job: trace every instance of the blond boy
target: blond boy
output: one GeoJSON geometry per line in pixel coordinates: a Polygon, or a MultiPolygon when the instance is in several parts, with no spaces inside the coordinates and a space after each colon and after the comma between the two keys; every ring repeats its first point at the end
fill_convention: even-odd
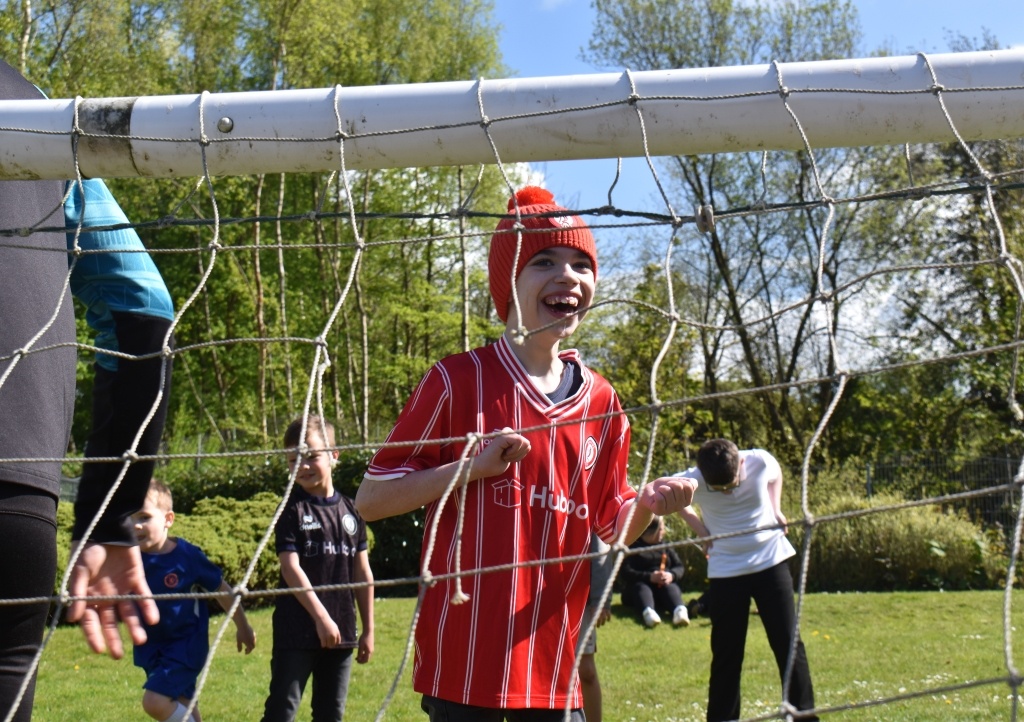
{"type": "MultiPolygon", "coordinates": [[[[145,670],[147,675],[142,703],[144,709],[153,719],[169,722],[202,721],[197,704],[190,717],[186,717],[187,707],[195,693],[196,682],[208,655],[209,611],[205,602],[190,598],[159,599],[160,594],[180,594],[195,591],[215,591],[223,593],[216,599],[226,612],[232,607],[231,587],[224,580],[220,569],[197,547],[182,539],[168,536],[175,519],[171,493],[165,484],[153,478],[142,508],[132,516],[148,585],[156,597],[160,618],[156,625],[146,626],[147,642],[134,646],[134,663],[145,670]]],[[[240,604],[233,615],[238,651],[251,652],[256,644],[255,634],[240,604]]]]}

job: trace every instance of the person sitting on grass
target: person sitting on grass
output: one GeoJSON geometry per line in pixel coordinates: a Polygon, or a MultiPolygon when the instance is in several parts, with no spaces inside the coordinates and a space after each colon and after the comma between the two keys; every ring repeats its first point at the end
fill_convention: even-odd
{"type": "MultiPolygon", "coordinates": [[[[197,704],[186,718],[187,707],[195,693],[197,680],[209,653],[209,610],[205,601],[187,597],[162,599],[158,595],[182,594],[197,591],[214,591],[222,593],[216,599],[227,613],[233,604],[230,588],[223,578],[221,570],[208,559],[201,549],[180,538],[170,537],[168,533],[175,519],[170,489],[158,479],[152,479],[142,508],[132,516],[147,582],[154,595],[160,616],[158,624],[146,626],[147,641],[134,647],[134,664],[145,670],[147,676],[142,703],[144,711],[153,719],[165,722],[202,721],[197,704]]],[[[239,652],[251,653],[256,643],[256,635],[239,603],[232,618],[236,628],[236,644],[239,652]]]]}
{"type": "Polygon", "coordinates": [[[640,537],[629,548],[633,551],[625,557],[620,572],[620,578],[624,586],[622,594],[623,603],[633,608],[640,616],[646,627],[653,627],[661,623],[660,610],[670,614],[674,626],[688,626],[690,622],[688,611],[683,602],[679,583],[684,573],[684,566],[677,552],[672,547],[651,549],[662,544],[665,534],[664,519],[657,516],[640,537]]]}

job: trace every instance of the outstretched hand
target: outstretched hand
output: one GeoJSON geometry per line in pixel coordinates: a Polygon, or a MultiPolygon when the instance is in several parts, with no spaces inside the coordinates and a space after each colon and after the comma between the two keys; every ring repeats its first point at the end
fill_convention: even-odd
{"type": "Polygon", "coordinates": [[[691,505],[694,492],[698,486],[696,480],[684,477],[660,477],[650,482],[642,488],[638,503],[655,515],[662,516],[671,513],[677,513],[691,505]]]}
{"type": "MultiPolygon", "coordinates": [[[[151,592],[147,584],[138,547],[86,542],[69,578],[69,593],[75,597],[135,595],[151,596],[151,592]]],[[[133,643],[137,645],[145,642],[147,637],[142,622],[152,625],[159,621],[159,612],[152,598],[135,600],[102,600],[90,602],[86,599],[78,599],[70,605],[67,616],[68,622],[79,623],[89,647],[96,653],[108,652],[115,659],[120,659],[124,653],[118,622],[123,621],[128,629],[133,643]]]]}

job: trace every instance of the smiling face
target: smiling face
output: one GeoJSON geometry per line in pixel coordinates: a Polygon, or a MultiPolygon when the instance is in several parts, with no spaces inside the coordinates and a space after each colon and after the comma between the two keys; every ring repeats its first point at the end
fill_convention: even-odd
{"type": "Polygon", "coordinates": [[[174,515],[173,511],[161,507],[167,504],[162,504],[158,494],[152,491],[147,494],[142,508],[131,517],[136,537],[141,551],[149,553],[160,553],[167,543],[169,530],[174,520],[174,515]]]}
{"type": "Polygon", "coordinates": [[[516,287],[522,312],[522,319],[517,319],[514,303],[510,303],[508,328],[515,328],[521,325],[531,331],[554,323],[553,327],[545,329],[544,334],[554,337],[555,341],[568,337],[576,330],[585,312],[579,312],[589,307],[593,301],[596,283],[592,259],[586,253],[569,247],[557,246],[541,250],[529,259],[517,278],[516,287]]]}
{"type": "Polygon", "coordinates": [[[308,493],[314,496],[328,497],[334,494],[332,475],[333,460],[338,457],[338,450],[328,451],[324,449],[329,445],[318,432],[310,430],[306,437],[306,443],[310,450],[304,455],[300,455],[297,449],[289,449],[287,457],[289,473],[297,468],[295,479],[297,484],[308,493]]]}

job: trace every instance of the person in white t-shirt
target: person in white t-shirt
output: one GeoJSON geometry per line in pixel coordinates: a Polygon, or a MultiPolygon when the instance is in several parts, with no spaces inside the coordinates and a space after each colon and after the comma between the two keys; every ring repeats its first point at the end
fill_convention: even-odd
{"type": "MultiPolygon", "coordinates": [[[[679,513],[699,537],[730,535],[705,543],[708,565],[712,657],[707,715],[708,722],[739,719],[740,715],[740,682],[751,600],[755,603],[783,679],[791,650],[795,650],[787,700],[798,710],[814,709],[813,688],[804,644],[797,635],[793,583],[788,560],[797,553],[786,537],[786,519],[781,510],[782,471],[775,457],[761,449],[739,450],[731,440],[715,439],[704,443],[697,453],[697,466],[675,476],[696,479],[697,485],[693,500],[699,511],[690,506],[679,513]]],[[[817,720],[815,715],[800,719],[817,720]]]]}

